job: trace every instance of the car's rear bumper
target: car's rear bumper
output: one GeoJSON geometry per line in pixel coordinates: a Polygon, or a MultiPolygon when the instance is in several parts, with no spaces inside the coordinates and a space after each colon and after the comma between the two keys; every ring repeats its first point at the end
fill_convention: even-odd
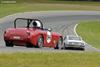
{"type": "Polygon", "coordinates": [[[65,47],[68,48],[68,47],[71,48],[71,47],[74,48],[85,48],[85,46],[83,45],[75,45],[69,44],[65,44],[65,47]]]}
{"type": "Polygon", "coordinates": [[[10,36],[11,37],[4,36],[4,41],[6,42],[7,41],[12,42],[12,44],[20,46],[22,46],[27,45],[25,44],[29,41],[28,40],[27,38],[16,36],[18,37],[10,36]]]}

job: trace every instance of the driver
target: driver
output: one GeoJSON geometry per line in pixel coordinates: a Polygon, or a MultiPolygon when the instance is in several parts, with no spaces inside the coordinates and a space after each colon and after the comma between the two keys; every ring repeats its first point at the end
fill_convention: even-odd
{"type": "Polygon", "coordinates": [[[33,21],[33,27],[40,28],[41,28],[41,23],[40,22],[36,20],[37,21],[33,21]]]}

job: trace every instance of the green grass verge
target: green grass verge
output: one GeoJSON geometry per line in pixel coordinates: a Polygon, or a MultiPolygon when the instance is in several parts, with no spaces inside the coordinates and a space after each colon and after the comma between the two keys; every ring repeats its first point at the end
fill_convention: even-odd
{"type": "Polygon", "coordinates": [[[47,53],[43,52],[45,53],[20,53],[4,54],[0,54],[0,67],[99,67],[100,65],[100,53],[47,53]]]}
{"type": "Polygon", "coordinates": [[[100,21],[86,21],[88,22],[80,23],[79,24],[77,28],[77,32],[81,37],[82,35],[83,40],[84,40],[88,43],[97,48],[100,48],[100,21]]]}
{"type": "MultiPolygon", "coordinates": [[[[58,0],[8,0],[11,1],[16,1],[16,3],[58,3],[62,4],[60,3],[65,4],[74,4],[87,5],[99,5],[100,7],[100,2],[92,1],[70,1],[58,0]]],[[[8,1],[6,0],[0,0],[3,1],[8,1]]]]}
{"type": "Polygon", "coordinates": [[[37,11],[43,11],[58,10],[91,10],[100,11],[100,2],[56,2],[42,3],[35,3],[31,2],[33,3],[23,3],[9,4],[0,4],[0,17],[3,17],[7,15],[16,13],[21,12],[37,11]]]}

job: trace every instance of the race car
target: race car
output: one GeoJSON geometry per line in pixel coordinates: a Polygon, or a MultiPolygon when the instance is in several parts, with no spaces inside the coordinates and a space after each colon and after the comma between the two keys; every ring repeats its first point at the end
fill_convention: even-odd
{"type": "Polygon", "coordinates": [[[56,49],[61,49],[63,45],[63,38],[61,34],[54,32],[53,33],[51,28],[47,29],[43,27],[43,25],[41,21],[37,19],[23,18],[16,18],[14,22],[14,26],[13,28],[9,28],[5,30],[4,35],[4,40],[7,47],[13,47],[14,45],[17,46],[21,46],[32,47],[36,47],[40,48],[45,47],[52,47],[56,49]]]}
{"type": "Polygon", "coordinates": [[[85,49],[85,44],[82,39],[81,37],[72,35],[67,35],[66,37],[65,35],[64,42],[64,47],[67,48],[77,48],[83,50],[85,49]]]}

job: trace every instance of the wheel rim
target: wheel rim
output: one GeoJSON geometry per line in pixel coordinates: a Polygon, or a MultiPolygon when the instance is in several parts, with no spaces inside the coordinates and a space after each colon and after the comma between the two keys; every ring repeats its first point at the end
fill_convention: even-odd
{"type": "Polygon", "coordinates": [[[41,48],[43,47],[43,38],[41,36],[38,40],[38,47],[41,48]]]}
{"type": "Polygon", "coordinates": [[[60,37],[58,44],[58,49],[61,49],[62,47],[62,39],[60,37]]]}

